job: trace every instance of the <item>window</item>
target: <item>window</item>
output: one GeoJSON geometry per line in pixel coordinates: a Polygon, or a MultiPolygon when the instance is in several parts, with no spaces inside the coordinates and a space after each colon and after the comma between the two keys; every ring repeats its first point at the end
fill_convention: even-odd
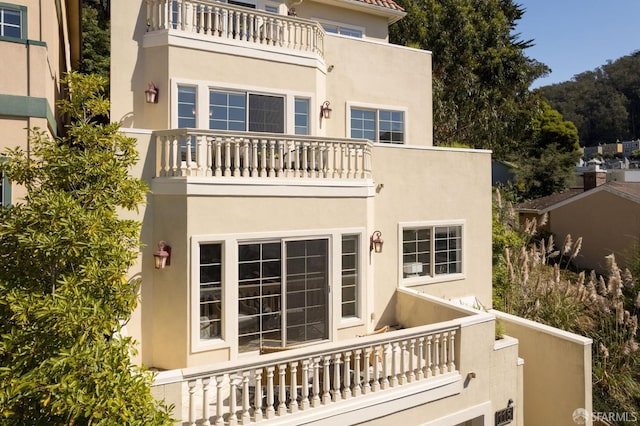
{"type": "Polygon", "coordinates": [[[238,287],[238,308],[239,352],[257,351],[260,346],[288,346],[311,341],[326,339],[328,334],[328,239],[310,239],[308,240],[285,240],[243,243],[239,244],[238,287]]]}
{"type": "Polygon", "coordinates": [[[196,128],[196,87],[188,86],[178,86],[178,128],[196,128]]]}
{"type": "Polygon", "coordinates": [[[337,34],[357,38],[363,38],[363,31],[359,29],[354,28],[346,27],[342,25],[336,24],[323,23],[322,26],[324,30],[328,33],[337,34]]]}
{"type": "Polygon", "coordinates": [[[222,244],[216,243],[204,243],[200,245],[200,339],[207,340],[222,337],[222,244]]]}
{"type": "Polygon", "coordinates": [[[295,109],[294,113],[295,129],[295,135],[309,135],[309,99],[301,98],[295,98],[295,109]]]}
{"type": "Polygon", "coordinates": [[[341,303],[341,314],[343,318],[359,317],[358,309],[359,297],[359,272],[360,268],[359,261],[359,235],[342,235],[342,271],[341,282],[342,286],[341,291],[342,298],[341,303]]]}
{"type": "Polygon", "coordinates": [[[0,5],[0,37],[22,38],[26,38],[26,7],[20,6],[16,6],[0,5]]]}
{"type": "Polygon", "coordinates": [[[399,144],[404,143],[404,134],[405,120],[403,111],[351,108],[351,137],[368,139],[375,142],[386,143],[395,143],[399,144]]]}
{"type": "Polygon", "coordinates": [[[211,129],[278,133],[284,133],[284,97],[268,95],[210,90],[209,125],[211,129]]]}
{"type": "Polygon", "coordinates": [[[453,225],[451,226],[433,226],[407,227],[402,230],[402,265],[403,279],[426,276],[431,277],[462,273],[462,225],[453,225]]]}

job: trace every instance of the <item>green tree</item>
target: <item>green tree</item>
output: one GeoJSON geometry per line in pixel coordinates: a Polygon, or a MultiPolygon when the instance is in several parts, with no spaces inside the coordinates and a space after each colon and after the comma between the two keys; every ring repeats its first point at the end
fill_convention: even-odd
{"type": "Polygon", "coordinates": [[[519,161],[519,166],[516,172],[519,188],[523,198],[538,198],[566,190],[573,179],[575,166],[581,154],[578,138],[578,131],[572,122],[563,120],[562,115],[547,104],[543,102],[541,114],[533,120],[531,141],[529,147],[519,161]]]}
{"type": "Polygon", "coordinates": [[[84,0],[82,6],[82,57],[79,71],[83,73],[94,73],[109,79],[110,73],[110,31],[109,8],[109,2],[104,0],[84,0]]]}
{"type": "Polygon", "coordinates": [[[129,170],[137,161],[135,141],[118,132],[118,124],[98,124],[94,119],[109,112],[109,102],[105,98],[106,78],[70,73],[65,80],[70,95],[68,100],[60,102],[60,110],[71,118],[66,137],[54,139],[36,130],[32,132],[29,153],[15,148],[4,153],[10,159],[0,167],[11,181],[27,190],[24,203],[0,209],[0,340],[0,423],[10,424],[164,424],[170,421],[167,407],[155,401],[150,392],[151,374],[131,364],[132,339],[118,335],[136,305],[138,281],[126,279],[126,273],[136,258],[139,247],[140,223],[121,219],[117,211],[135,209],[144,200],[147,189],[143,181],[130,177],[129,170]]]}
{"type": "Polygon", "coordinates": [[[525,10],[510,0],[491,0],[480,2],[469,0],[397,0],[406,11],[408,15],[390,28],[391,42],[433,51],[434,139],[437,144],[444,145],[464,143],[473,147],[493,149],[496,158],[505,158],[506,154],[516,150],[520,140],[526,135],[531,121],[531,111],[537,111],[537,96],[527,89],[534,80],[548,71],[547,67],[525,55],[524,50],[532,45],[531,41],[522,41],[512,32],[525,10]]]}

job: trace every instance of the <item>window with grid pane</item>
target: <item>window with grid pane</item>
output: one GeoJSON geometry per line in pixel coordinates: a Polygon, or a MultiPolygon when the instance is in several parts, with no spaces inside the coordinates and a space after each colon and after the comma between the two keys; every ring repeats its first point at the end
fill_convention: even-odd
{"type": "Polygon", "coordinates": [[[222,329],[222,245],[218,243],[204,243],[200,245],[200,339],[207,340],[222,337],[221,331],[222,329]]]}
{"type": "Polygon", "coordinates": [[[342,271],[341,282],[342,286],[341,291],[342,298],[341,303],[342,318],[358,317],[359,287],[359,235],[342,235],[342,271]]]}
{"type": "Polygon", "coordinates": [[[462,273],[462,225],[452,225],[450,226],[425,226],[404,228],[402,232],[402,264],[403,278],[410,278],[424,276],[433,276],[462,273]]]}
{"type": "Polygon", "coordinates": [[[26,8],[19,6],[12,7],[4,6],[0,6],[0,36],[4,37],[21,38],[27,38],[23,31],[24,25],[24,14],[26,14],[26,8]]]}
{"type": "Polygon", "coordinates": [[[399,144],[404,143],[405,123],[404,111],[351,108],[351,116],[350,121],[352,138],[362,138],[381,143],[395,143],[399,144]]]}
{"type": "Polygon", "coordinates": [[[309,135],[309,99],[303,98],[295,98],[294,114],[295,130],[295,135],[309,135]]]}
{"type": "Polygon", "coordinates": [[[431,265],[431,228],[416,228],[414,229],[403,229],[403,277],[406,278],[413,276],[423,276],[430,275],[431,265]],[[405,267],[412,264],[415,265],[410,269],[405,267]]]}
{"type": "Polygon", "coordinates": [[[434,266],[436,275],[458,273],[462,272],[461,263],[461,226],[448,226],[444,227],[435,227],[434,246],[435,259],[434,266]]]}
{"type": "Polygon", "coordinates": [[[246,131],[246,94],[211,90],[209,93],[209,128],[219,130],[246,131]]]}

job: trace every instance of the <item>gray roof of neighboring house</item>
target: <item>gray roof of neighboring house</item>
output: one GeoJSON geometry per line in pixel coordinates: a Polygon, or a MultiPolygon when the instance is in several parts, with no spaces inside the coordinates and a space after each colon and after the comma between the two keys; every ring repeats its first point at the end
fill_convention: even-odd
{"type": "Polygon", "coordinates": [[[621,182],[611,181],[590,190],[584,191],[581,189],[573,189],[559,194],[555,194],[518,204],[514,208],[517,212],[543,214],[554,209],[567,204],[602,191],[606,191],[615,195],[628,199],[640,204],[640,182],[621,182]]]}

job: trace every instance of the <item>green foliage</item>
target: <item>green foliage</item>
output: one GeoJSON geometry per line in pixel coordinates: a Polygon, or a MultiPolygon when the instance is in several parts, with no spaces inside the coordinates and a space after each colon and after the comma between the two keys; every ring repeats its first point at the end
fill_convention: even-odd
{"type": "Polygon", "coordinates": [[[29,153],[14,148],[4,154],[11,160],[0,166],[11,181],[27,189],[25,203],[0,209],[0,321],[0,418],[7,424],[163,424],[169,422],[168,408],[156,402],[150,394],[152,375],[131,364],[129,358],[134,346],[132,340],[118,335],[136,305],[138,282],[125,279],[125,275],[138,255],[140,223],[119,218],[118,209],[135,209],[144,199],[147,189],[143,182],[129,176],[128,171],[137,161],[135,141],[122,135],[115,124],[96,124],[93,119],[109,110],[108,101],[104,98],[105,78],[71,73],[65,79],[71,99],[60,103],[61,111],[71,118],[66,138],[52,139],[42,132],[32,131],[29,153]]]}
{"type": "Polygon", "coordinates": [[[450,146],[455,143],[460,142],[476,148],[488,148],[493,150],[496,157],[502,159],[509,153],[517,150],[518,143],[529,130],[531,112],[536,110],[538,98],[528,90],[530,84],[538,77],[546,73],[547,67],[527,57],[523,52],[532,42],[519,40],[512,32],[525,10],[512,1],[491,0],[480,2],[469,0],[397,0],[407,12],[407,16],[390,27],[390,40],[395,43],[433,51],[434,139],[437,144],[450,146]]]}
{"type": "Polygon", "coordinates": [[[559,110],[566,119],[571,121],[577,126],[581,143],[585,146],[593,146],[599,143],[610,143],[619,140],[628,140],[640,136],[640,75],[637,71],[640,67],[640,50],[593,70],[576,75],[572,81],[540,88],[540,91],[553,107],[559,110]]]}
{"type": "Polygon", "coordinates": [[[574,176],[575,166],[581,155],[577,130],[573,123],[564,120],[561,114],[543,102],[541,113],[533,119],[531,139],[528,149],[520,153],[519,166],[516,171],[521,197],[530,199],[542,197],[567,190],[574,176]]]}
{"type": "MultiPolygon", "coordinates": [[[[502,277],[497,286],[494,275],[494,307],[509,313],[592,338],[593,406],[595,412],[625,412],[640,413],[640,353],[637,334],[638,318],[640,311],[640,287],[629,270],[620,271],[612,254],[607,257],[608,270],[605,276],[597,276],[594,272],[577,274],[560,268],[580,253],[582,238],[573,241],[569,235],[558,250],[552,238],[536,240],[538,224],[529,221],[524,227],[517,226],[517,218],[509,213],[510,206],[496,203],[494,217],[503,222],[501,228],[494,227],[494,231],[506,228],[515,231],[521,238],[512,237],[516,244],[503,246],[494,244],[494,259],[501,256],[506,266],[506,281],[502,277]],[[525,241],[521,246],[517,241],[525,241]]],[[[505,275],[504,271],[494,268],[494,274],[505,275]]]]}
{"type": "Polygon", "coordinates": [[[108,2],[99,0],[84,0],[82,6],[82,57],[80,67],[80,72],[96,74],[109,79],[110,71],[110,31],[109,8],[108,2]]]}

